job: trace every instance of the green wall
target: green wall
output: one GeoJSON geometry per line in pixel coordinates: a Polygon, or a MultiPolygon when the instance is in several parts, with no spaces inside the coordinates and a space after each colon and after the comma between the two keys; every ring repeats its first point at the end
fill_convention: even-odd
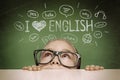
{"type": "Polygon", "coordinates": [[[107,69],[116,69],[120,68],[120,35],[119,33],[120,29],[119,24],[120,12],[119,7],[120,9],[120,1],[118,0],[111,0],[113,1],[107,0],[32,0],[15,0],[9,1],[8,0],[0,2],[1,6],[0,7],[0,46],[1,44],[0,51],[0,68],[8,69],[15,68],[21,68],[24,66],[32,65],[34,64],[33,53],[34,50],[43,48],[43,47],[47,41],[52,39],[59,38],[64,38],[70,40],[75,46],[78,50],[79,52],[82,56],[82,64],[81,68],[83,68],[87,65],[92,64],[101,65],[105,67],[107,69]]]}

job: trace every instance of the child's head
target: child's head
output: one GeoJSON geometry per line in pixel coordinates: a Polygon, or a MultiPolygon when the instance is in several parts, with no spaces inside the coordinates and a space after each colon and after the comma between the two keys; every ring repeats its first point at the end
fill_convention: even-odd
{"type": "Polygon", "coordinates": [[[52,40],[48,41],[49,42],[45,45],[44,49],[54,48],[52,49],[56,51],[61,51],[65,49],[75,53],[76,52],[77,52],[73,44],[68,41],[69,40],[63,39],[56,39],[52,40]]]}
{"type": "Polygon", "coordinates": [[[50,69],[57,68],[79,68],[80,66],[80,60],[79,62],[80,57],[77,53],[77,52],[75,48],[72,43],[71,43],[68,41],[64,39],[54,39],[56,40],[52,40],[47,43],[44,48],[44,50],[43,48],[40,52],[40,63],[39,65],[43,67],[41,68],[46,68],[50,69]]]}

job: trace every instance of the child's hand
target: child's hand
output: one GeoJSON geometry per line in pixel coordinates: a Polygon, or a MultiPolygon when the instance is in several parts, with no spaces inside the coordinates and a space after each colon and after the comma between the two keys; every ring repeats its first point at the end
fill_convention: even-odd
{"type": "Polygon", "coordinates": [[[40,71],[42,69],[40,68],[42,67],[38,66],[32,65],[34,66],[26,66],[22,68],[23,70],[34,71],[40,71]]]}
{"type": "Polygon", "coordinates": [[[87,65],[85,68],[85,70],[90,71],[103,70],[105,68],[103,66],[93,65],[87,65]]]}
{"type": "MultiPolygon", "coordinates": [[[[85,68],[86,71],[90,71],[103,70],[105,68],[103,66],[93,65],[87,65],[85,68]]],[[[34,71],[40,71],[42,69],[41,66],[37,66],[33,65],[34,66],[26,66],[22,68],[23,70],[34,71]]]]}

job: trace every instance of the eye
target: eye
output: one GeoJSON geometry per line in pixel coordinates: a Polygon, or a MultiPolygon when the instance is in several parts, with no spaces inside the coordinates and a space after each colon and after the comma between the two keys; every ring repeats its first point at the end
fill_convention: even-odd
{"type": "Polygon", "coordinates": [[[63,58],[70,58],[70,55],[66,53],[65,53],[60,56],[63,58]]]}
{"type": "Polygon", "coordinates": [[[44,51],[46,52],[42,52],[41,56],[42,54],[42,57],[52,57],[52,53],[48,51],[44,51]]]}
{"type": "Polygon", "coordinates": [[[52,56],[52,54],[50,53],[46,53],[45,52],[44,57],[52,56]]]}

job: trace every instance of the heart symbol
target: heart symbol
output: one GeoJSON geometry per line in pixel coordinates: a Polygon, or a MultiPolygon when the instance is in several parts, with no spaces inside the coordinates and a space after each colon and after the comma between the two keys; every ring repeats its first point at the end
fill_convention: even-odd
{"type": "Polygon", "coordinates": [[[32,23],[33,29],[34,27],[37,31],[41,32],[40,31],[46,27],[46,21],[42,20],[43,21],[38,22],[40,21],[33,21],[32,23]]]}

